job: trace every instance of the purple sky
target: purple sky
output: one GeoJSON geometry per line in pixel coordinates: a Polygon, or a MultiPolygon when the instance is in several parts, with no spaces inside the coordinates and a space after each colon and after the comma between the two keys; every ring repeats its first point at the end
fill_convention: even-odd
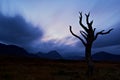
{"type": "MultiPolygon", "coordinates": [[[[115,54],[119,54],[120,50],[120,40],[119,36],[120,28],[120,14],[119,16],[120,10],[120,0],[0,0],[0,32],[1,30],[0,40],[1,42],[9,44],[15,44],[23,47],[29,51],[32,52],[42,51],[43,52],[47,52],[51,50],[57,50],[62,53],[60,54],[63,55],[69,55],[66,53],[73,52],[78,52],[82,54],[77,54],[77,53],[74,55],[84,55],[84,48],[81,42],[70,34],[69,29],[68,30],[69,25],[72,25],[73,27],[74,32],[79,35],[79,31],[81,28],[79,25],[79,11],[81,11],[85,13],[91,12],[90,20],[94,20],[93,27],[97,28],[97,31],[104,30],[102,29],[108,30],[106,29],[114,28],[114,31],[113,31],[109,34],[105,36],[100,36],[93,46],[93,52],[103,51],[110,52],[115,54]],[[7,24],[9,25],[4,25],[7,24]],[[12,33],[14,34],[9,34],[12,33]]],[[[85,23],[85,21],[82,22],[85,23]]]]}

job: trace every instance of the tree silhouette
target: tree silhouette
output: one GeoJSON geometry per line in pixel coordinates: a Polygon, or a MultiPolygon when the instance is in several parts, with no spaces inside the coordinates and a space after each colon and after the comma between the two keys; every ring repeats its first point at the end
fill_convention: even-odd
{"type": "Polygon", "coordinates": [[[80,16],[79,17],[79,23],[83,29],[84,30],[80,30],[80,34],[82,35],[84,39],[83,39],[79,36],[74,33],[73,34],[72,28],[73,27],[69,26],[70,31],[72,35],[76,37],[82,42],[85,47],[85,59],[87,63],[88,67],[87,73],[88,75],[89,76],[93,74],[93,68],[94,68],[92,59],[91,54],[91,50],[93,43],[97,38],[99,35],[103,35],[108,34],[114,29],[111,29],[105,32],[105,30],[103,30],[99,32],[95,33],[96,28],[94,28],[92,27],[93,21],[94,20],[90,21],[89,20],[90,13],[86,14],[85,13],[86,18],[86,22],[87,26],[85,26],[82,22],[82,12],[79,12],[80,16]]]}

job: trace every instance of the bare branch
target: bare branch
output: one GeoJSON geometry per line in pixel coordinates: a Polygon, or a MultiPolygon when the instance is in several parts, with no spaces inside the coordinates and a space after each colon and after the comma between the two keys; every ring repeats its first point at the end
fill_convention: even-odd
{"type": "Polygon", "coordinates": [[[83,26],[82,19],[82,12],[79,12],[80,15],[79,20],[80,18],[79,23],[83,29],[87,32],[88,32],[88,30],[86,26],[84,24],[83,26]]]}
{"type": "Polygon", "coordinates": [[[86,35],[84,36],[88,36],[89,35],[85,32],[81,30],[80,32],[84,33],[86,35]]]}
{"type": "Polygon", "coordinates": [[[93,23],[93,19],[90,23],[91,27],[93,23]]]}
{"type": "Polygon", "coordinates": [[[84,31],[80,31],[81,35],[87,40],[87,35],[84,31]]]}
{"type": "Polygon", "coordinates": [[[89,29],[92,29],[93,19],[90,23],[89,20],[90,12],[87,14],[85,14],[86,18],[86,22],[88,26],[89,29]]]}
{"type": "Polygon", "coordinates": [[[89,19],[90,13],[86,14],[85,13],[86,19],[87,24],[89,24],[89,19]]]}
{"type": "Polygon", "coordinates": [[[101,35],[108,34],[114,29],[111,29],[106,32],[102,32],[101,35]]]}
{"type": "Polygon", "coordinates": [[[96,28],[93,29],[93,34],[95,35],[96,28]]]}
{"type": "Polygon", "coordinates": [[[103,35],[108,34],[114,29],[111,29],[106,32],[103,31],[105,30],[99,31],[101,32],[96,33],[94,40],[96,40],[98,36],[99,35],[103,35]]]}
{"type": "Polygon", "coordinates": [[[95,27],[93,31],[95,32],[96,28],[95,27]]]}
{"type": "Polygon", "coordinates": [[[72,35],[76,37],[80,40],[82,41],[80,42],[82,42],[85,47],[86,45],[86,44],[82,38],[77,35],[73,33],[72,28],[73,27],[69,26],[70,31],[72,35]]]}

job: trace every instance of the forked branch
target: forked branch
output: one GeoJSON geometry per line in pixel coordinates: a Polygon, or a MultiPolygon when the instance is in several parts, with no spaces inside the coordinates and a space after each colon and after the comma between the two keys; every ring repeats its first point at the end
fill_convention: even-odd
{"type": "Polygon", "coordinates": [[[82,12],[79,12],[80,15],[79,20],[80,18],[79,23],[83,29],[87,32],[88,32],[88,30],[86,26],[84,24],[83,26],[82,19],[82,12]]]}
{"type": "Polygon", "coordinates": [[[83,37],[87,40],[87,36],[88,36],[86,32],[85,34],[85,32],[81,30],[80,32],[83,37]]]}
{"type": "Polygon", "coordinates": [[[73,27],[69,26],[70,31],[72,35],[76,37],[80,40],[82,41],[80,42],[82,42],[85,47],[86,45],[86,44],[84,40],[80,37],[74,33],[73,34],[72,28],[73,27]]]}
{"type": "Polygon", "coordinates": [[[89,19],[90,13],[86,14],[85,13],[86,19],[86,23],[89,24],[89,19]]]}
{"type": "Polygon", "coordinates": [[[88,26],[89,29],[92,29],[93,20],[91,21],[89,21],[90,12],[87,14],[85,14],[86,18],[86,22],[88,26]]]}
{"type": "Polygon", "coordinates": [[[103,35],[108,34],[114,29],[111,29],[109,30],[106,32],[105,33],[103,29],[102,31],[96,33],[95,37],[94,38],[95,41],[99,35],[103,35]]]}

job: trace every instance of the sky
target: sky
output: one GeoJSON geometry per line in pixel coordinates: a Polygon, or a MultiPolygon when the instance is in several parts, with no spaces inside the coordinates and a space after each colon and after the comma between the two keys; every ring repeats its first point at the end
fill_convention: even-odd
{"type": "MultiPolygon", "coordinates": [[[[91,13],[90,16],[90,20],[94,20],[93,27],[98,29],[95,31],[107,30],[113,28],[115,29],[108,35],[101,36],[94,42],[92,52],[95,53],[100,51],[104,51],[109,52],[115,54],[120,54],[120,39],[119,35],[120,29],[120,0],[0,0],[0,42],[7,44],[12,44],[20,46],[24,48],[28,51],[32,53],[39,52],[47,52],[52,50],[56,50],[61,53],[60,54],[64,56],[73,55],[84,55],[84,47],[80,41],[76,38],[72,36],[69,30],[69,25],[73,26],[73,31],[77,34],[81,36],[78,32],[82,29],[79,23],[79,12],[83,12],[83,17],[85,13],[91,13]]],[[[86,24],[85,21],[85,16],[82,23],[86,24]]]]}

